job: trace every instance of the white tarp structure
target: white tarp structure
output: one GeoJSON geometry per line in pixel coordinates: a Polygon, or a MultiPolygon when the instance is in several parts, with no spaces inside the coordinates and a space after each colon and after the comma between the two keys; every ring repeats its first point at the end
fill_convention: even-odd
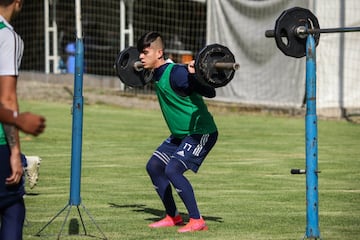
{"type": "MultiPolygon", "coordinates": [[[[320,38],[320,43],[317,50],[318,104],[319,108],[328,109],[360,109],[360,42],[360,32],[353,33],[333,34],[322,34],[320,38]]],[[[356,27],[360,26],[360,1],[356,0],[343,0],[339,1],[315,1],[314,11],[320,21],[320,26],[324,28],[339,27],[356,27]],[[327,10],[331,8],[331,13],[327,10]]]]}
{"type": "MultiPolygon", "coordinates": [[[[207,43],[219,43],[227,46],[234,54],[236,59],[241,65],[240,69],[235,75],[234,79],[225,87],[217,89],[218,99],[231,102],[237,102],[256,105],[297,108],[302,106],[305,93],[305,58],[298,59],[285,56],[276,46],[274,39],[265,38],[265,30],[273,29],[276,20],[284,10],[296,6],[310,9],[317,17],[321,27],[331,27],[360,26],[360,14],[355,11],[360,9],[360,1],[356,0],[338,1],[279,0],[265,1],[243,0],[208,0],[207,43]]],[[[321,34],[320,43],[317,49],[317,70],[318,110],[330,110],[329,115],[338,115],[341,108],[360,108],[360,68],[358,64],[360,57],[360,32],[355,33],[335,34],[321,34]]]]}

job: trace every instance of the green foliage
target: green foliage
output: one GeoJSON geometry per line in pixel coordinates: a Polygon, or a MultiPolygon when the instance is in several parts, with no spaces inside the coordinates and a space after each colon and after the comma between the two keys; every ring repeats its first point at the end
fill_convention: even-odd
{"type": "MultiPolygon", "coordinates": [[[[201,212],[209,226],[209,231],[186,234],[177,234],[176,228],[160,229],[149,229],[146,225],[162,216],[163,208],[145,171],[145,165],[152,152],[169,133],[159,111],[151,110],[127,109],[102,105],[85,105],[84,110],[81,192],[82,204],[78,207],[82,211],[86,208],[108,239],[172,239],[186,240],[195,239],[234,239],[264,239],[302,239],[306,231],[305,175],[290,175],[290,168],[305,168],[305,140],[304,119],[235,113],[214,113],[220,132],[218,143],[205,161],[198,174],[187,173],[187,177],[192,181],[201,212]]],[[[360,126],[341,121],[329,121],[319,120],[319,127],[319,209],[320,231],[323,239],[359,239],[360,233],[360,151],[359,146],[360,126]]],[[[21,135],[23,152],[29,155],[39,155],[42,159],[39,183],[33,190],[27,188],[28,194],[25,199],[27,207],[27,225],[24,230],[24,239],[39,239],[33,236],[68,204],[70,187],[71,131],[72,126],[71,105],[39,102],[21,102],[22,110],[38,112],[47,117],[47,132],[37,138],[21,135]]],[[[58,235],[68,211],[69,215],[63,230],[61,239],[80,239],[79,235],[66,236],[69,232],[83,234],[83,229],[75,205],[70,210],[66,210],[55,219],[41,234],[58,235]]],[[[82,212],[88,234],[102,237],[101,234],[89,218],[86,212],[82,212]]],[[[175,195],[179,210],[186,218],[186,210],[179,198],[175,195]]]]}

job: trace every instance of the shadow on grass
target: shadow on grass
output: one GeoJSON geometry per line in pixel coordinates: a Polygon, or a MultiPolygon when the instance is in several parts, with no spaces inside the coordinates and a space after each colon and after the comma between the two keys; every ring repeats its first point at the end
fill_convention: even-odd
{"type": "MultiPolygon", "coordinates": [[[[110,207],[115,208],[128,208],[135,212],[144,212],[155,216],[157,217],[152,218],[148,218],[144,220],[156,221],[163,217],[164,217],[164,210],[162,210],[151,208],[146,207],[146,205],[144,204],[136,204],[120,205],[113,203],[108,203],[110,207]]],[[[203,215],[204,220],[208,221],[212,221],[222,223],[223,221],[222,217],[210,216],[203,215]]],[[[180,212],[185,222],[189,220],[187,214],[188,213],[180,212]]]]}
{"type": "Polygon", "coordinates": [[[74,218],[72,218],[69,223],[69,227],[68,232],[69,235],[79,235],[79,223],[78,219],[74,218]]]}
{"type": "Polygon", "coordinates": [[[39,193],[29,192],[31,193],[27,192],[26,191],[26,195],[29,196],[36,196],[41,195],[39,193]]]}

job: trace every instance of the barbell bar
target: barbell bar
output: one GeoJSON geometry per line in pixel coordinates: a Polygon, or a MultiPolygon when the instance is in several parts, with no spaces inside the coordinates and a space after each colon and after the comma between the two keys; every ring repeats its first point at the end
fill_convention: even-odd
{"type": "MultiPolygon", "coordinates": [[[[220,69],[233,70],[235,71],[240,69],[240,64],[238,63],[220,62],[214,62],[211,67],[213,67],[217,69],[220,69]]],[[[134,61],[134,66],[133,66],[135,70],[139,72],[144,70],[143,65],[141,61],[136,61],[135,63],[134,61]]],[[[188,67],[188,64],[177,64],[186,67],[188,67]]]]}
{"type": "MultiPolygon", "coordinates": [[[[354,32],[358,32],[360,31],[360,27],[348,27],[330,28],[316,29],[308,28],[304,26],[300,26],[295,29],[294,28],[294,33],[299,37],[307,37],[308,34],[327,33],[337,33],[354,32]]],[[[275,36],[275,30],[266,30],[265,35],[268,38],[274,38],[275,36]]],[[[284,35],[281,36],[284,37],[284,35]]]]}
{"type": "MultiPolygon", "coordinates": [[[[209,85],[216,88],[224,86],[232,80],[236,71],[240,68],[240,64],[235,62],[235,58],[231,51],[225,46],[218,44],[211,44],[200,50],[196,57],[194,66],[197,79],[200,83],[209,85]]],[[[139,53],[135,47],[129,47],[120,52],[115,61],[115,66],[119,79],[125,84],[132,87],[136,87],[145,86],[152,78],[152,71],[143,68],[143,64],[139,60],[139,53]]],[[[183,64],[179,64],[185,67],[188,65],[183,64]]]]}

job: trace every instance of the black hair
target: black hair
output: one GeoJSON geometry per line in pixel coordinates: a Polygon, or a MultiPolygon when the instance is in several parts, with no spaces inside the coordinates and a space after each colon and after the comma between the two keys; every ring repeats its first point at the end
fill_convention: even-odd
{"type": "Polygon", "coordinates": [[[4,7],[8,6],[14,2],[14,0],[0,0],[0,6],[6,6],[4,7]]]}
{"type": "Polygon", "coordinates": [[[141,36],[137,43],[137,48],[139,52],[141,52],[146,48],[150,47],[151,43],[155,41],[156,39],[160,37],[162,44],[164,44],[162,36],[161,37],[160,33],[154,31],[150,31],[141,36]]]}

